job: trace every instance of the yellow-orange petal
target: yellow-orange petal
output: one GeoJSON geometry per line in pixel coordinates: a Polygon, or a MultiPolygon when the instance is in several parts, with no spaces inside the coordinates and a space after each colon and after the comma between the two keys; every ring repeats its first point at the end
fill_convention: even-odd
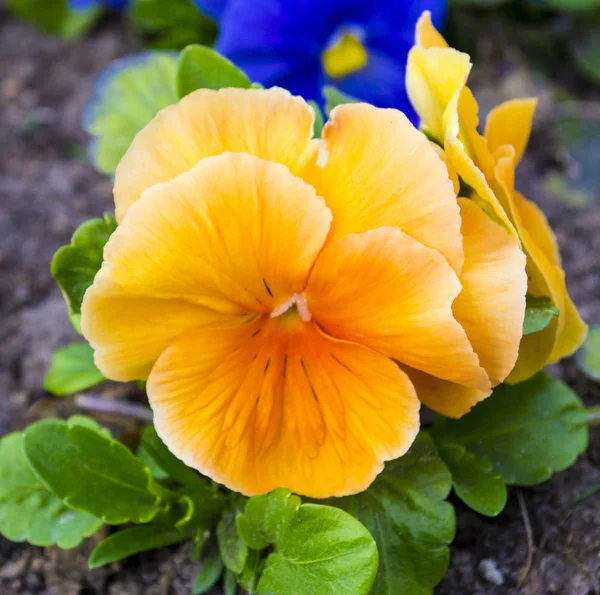
{"type": "Polygon", "coordinates": [[[305,287],[308,274],[327,236],[332,214],[312,187],[291,173],[287,167],[242,153],[227,153],[202,160],[189,171],[166,183],[149,188],[131,209],[106,246],[104,267],[112,280],[132,293],[162,297],[181,298],[225,314],[268,313],[305,287]]]}
{"type": "Polygon", "coordinates": [[[442,142],[445,138],[444,129],[444,114],[452,99],[456,97],[458,103],[458,95],[466,83],[472,65],[468,55],[451,48],[443,47],[434,47],[426,48],[415,46],[410,50],[407,63],[406,82],[407,91],[411,102],[421,119],[421,126],[434,138],[442,142]]]}
{"type": "Polygon", "coordinates": [[[486,121],[485,136],[492,154],[505,145],[511,145],[515,150],[515,166],[519,163],[527,145],[531,131],[533,118],[537,103],[537,99],[533,98],[515,99],[504,102],[492,110],[489,114],[486,121]]]}
{"type": "Polygon", "coordinates": [[[338,338],[357,342],[380,352],[400,362],[438,377],[489,392],[490,384],[487,374],[481,366],[464,330],[453,316],[452,304],[461,290],[461,285],[454,271],[437,251],[426,247],[396,228],[385,227],[361,234],[353,234],[326,246],[320,255],[311,274],[305,294],[308,308],[316,321],[326,332],[338,338]]]}
{"type": "Polygon", "coordinates": [[[527,287],[526,258],[519,246],[517,239],[489,217],[470,199],[460,199],[465,255],[465,262],[460,278],[463,288],[453,305],[454,315],[465,330],[481,364],[488,374],[493,386],[503,381],[513,368],[517,359],[520,341],[522,336],[527,287]]]}
{"type": "Polygon", "coordinates": [[[232,489],[248,495],[262,494],[278,487],[287,487],[296,493],[313,497],[341,496],[365,490],[381,469],[384,461],[404,454],[417,434],[419,403],[409,379],[392,361],[362,346],[335,340],[325,335],[313,324],[295,320],[267,320],[263,318],[247,326],[192,334],[180,339],[161,356],[150,376],[147,387],[157,430],[171,451],[187,464],[232,489]]]}
{"type": "Polygon", "coordinates": [[[264,159],[284,164],[294,173],[301,172],[316,150],[316,142],[312,141],[314,112],[302,98],[292,96],[284,89],[242,89],[226,88],[217,91],[204,89],[193,92],[174,105],[166,107],[137,135],[116,171],[114,194],[117,220],[122,221],[128,208],[139,199],[143,191],[157,184],[165,182],[190,169],[201,159],[227,152],[245,152],[264,159]]]}
{"type": "Polygon", "coordinates": [[[433,47],[448,47],[447,43],[443,37],[435,28],[432,23],[430,11],[424,11],[417,23],[416,28],[416,45],[426,48],[433,47]]]}
{"type": "Polygon", "coordinates": [[[483,391],[476,388],[468,387],[437,378],[425,373],[401,364],[401,367],[408,376],[415,387],[419,400],[425,405],[436,412],[451,418],[460,418],[471,410],[475,405],[489,396],[491,391],[483,391]]]}
{"type": "Polygon", "coordinates": [[[179,336],[199,328],[222,327],[231,324],[242,324],[247,318],[221,314],[180,299],[172,299],[130,294],[111,280],[105,268],[97,275],[95,283],[86,291],[82,306],[82,332],[95,351],[95,363],[107,378],[120,381],[145,380],[158,357],[179,336]]]}
{"type": "Polygon", "coordinates": [[[439,251],[458,272],[463,263],[462,242],[460,232],[460,214],[452,184],[445,166],[424,135],[415,129],[404,114],[396,110],[375,108],[366,104],[349,104],[336,107],[323,131],[322,155],[327,159],[307,171],[304,176],[325,199],[333,214],[333,221],[328,243],[351,233],[360,233],[382,226],[395,226],[423,244],[439,251]]]}

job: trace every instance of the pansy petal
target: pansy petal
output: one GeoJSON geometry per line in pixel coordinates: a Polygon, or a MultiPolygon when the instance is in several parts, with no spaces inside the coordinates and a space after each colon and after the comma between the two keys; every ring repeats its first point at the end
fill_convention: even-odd
{"type": "Polygon", "coordinates": [[[409,97],[421,119],[422,128],[439,141],[444,142],[444,114],[452,98],[459,95],[466,82],[472,66],[468,55],[450,48],[434,47],[427,49],[415,45],[410,51],[407,64],[406,84],[409,97]]]}
{"type": "MultiPolygon", "coordinates": [[[[563,272],[551,262],[556,254],[547,254],[530,233],[530,226],[522,219],[521,210],[529,219],[527,223],[531,223],[531,217],[535,217],[535,211],[525,206],[525,199],[517,194],[514,189],[514,148],[506,144],[497,154],[497,164],[495,170],[495,192],[500,198],[518,231],[527,260],[526,270],[528,277],[528,292],[535,296],[548,296],[559,309],[564,305],[566,291],[563,272]]],[[[553,319],[543,331],[522,337],[519,353],[519,357],[514,368],[506,381],[516,383],[527,379],[540,370],[549,360],[557,339],[560,327],[564,322],[561,318],[553,319]]],[[[541,222],[538,216],[537,223],[541,222]]],[[[541,232],[537,229],[536,234],[541,232]]]]}
{"type": "MultiPolygon", "coordinates": [[[[467,154],[463,140],[479,136],[475,130],[468,133],[461,133],[461,129],[459,117],[459,100],[465,106],[465,98],[468,105],[473,106],[465,113],[472,119],[477,117],[472,111],[477,107],[469,91],[465,88],[463,93],[456,95],[450,102],[444,115],[444,148],[451,162],[459,175],[467,185],[471,186],[476,194],[475,198],[486,211],[491,216],[504,226],[513,236],[518,237],[513,224],[485,176],[485,172],[476,165],[471,157],[467,154]]],[[[485,151],[480,146],[480,153],[486,155],[485,151]]]]}
{"type": "Polygon", "coordinates": [[[128,208],[140,197],[143,191],[156,184],[166,182],[189,170],[201,159],[227,152],[245,152],[264,159],[284,164],[294,173],[301,172],[317,148],[312,141],[314,113],[302,98],[292,96],[284,89],[239,89],[225,88],[217,91],[202,89],[189,94],[178,103],[162,110],[151,123],[138,134],[117,168],[114,192],[117,220],[122,221],[128,208]]]}
{"type": "Polygon", "coordinates": [[[438,378],[407,366],[401,365],[402,370],[408,375],[416,390],[419,400],[427,407],[445,416],[453,418],[459,418],[466,414],[478,403],[491,395],[489,390],[483,391],[476,388],[467,387],[438,378]]]}
{"type": "Polygon", "coordinates": [[[151,187],[131,209],[106,246],[104,267],[110,271],[111,278],[130,292],[161,297],[182,298],[225,314],[268,313],[305,287],[307,276],[327,236],[332,214],[312,187],[294,175],[283,165],[262,160],[244,153],[227,153],[202,160],[190,170],[167,183],[151,187]]]}
{"type": "Polygon", "coordinates": [[[448,45],[444,38],[433,25],[430,11],[424,11],[418,21],[416,27],[416,45],[426,48],[435,47],[448,47],[448,45]]]}
{"type": "Polygon", "coordinates": [[[460,278],[463,288],[453,305],[454,315],[463,327],[481,363],[495,386],[503,381],[513,368],[517,359],[523,328],[527,287],[527,276],[525,272],[525,255],[519,247],[517,239],[489,217],[471,200],[460,199],[465,255],[465,262],[460,278]]]}
{"type": "Polygon", "coordinates": [[[382,469],[384,461],[404,455],[419,430],[418,400],[407,376],[390,360],[364,347],[326,337],[314,324],[262,318],[247,326],[192,334],[179,340],[161,356],[151,374],[147,387],[157,430],[169,448],[187,464],[232,489],[251,496],[286,486],[296,493],[313,497],[339,496],[364,490],[382,469]]]}
{"type": "Polygon", "coordinates": [[[515,150],[515,166],[519,163],[529,140],[533,118],[537,103],[536,97],[526,99],[515,99],[504,102],[492,110],[487,117],[484,135],[488,143],[489,149],[493,154],[504,145],[511,145],[515,150]]]}
{"type": "Polygon", "coordinates": [[[326,200],[333,214],[333,222],[329,242],[352,233],[360,233],[382,226],[395,226],[425,245],[440,251],[456,271],[460,270],[463,260],[459,210],[447,169],[425,137],[413,127],[402,113],[394,110],[377,109],[365,104],[349,104],[336,107],[323,131],[322,157],[326,159],[303,175],[326,200]]]}
{"type": "Polygon", "coordinates": [[[320,255],[311,274],[305,295],[308,308],[316,321],[325,331],[336,337],[365,345],[405,364],[441,378],[490,392],[490,380],[481,366],[464,330],[453,316],[452,304],[462,288],[458,278],[445,259],[436,251],[426,247],[396,228],[383,227],[363,234],[353,234],[326,246],[320,255]]]}
{"type": "Polygon", "coordinates": [[[456,196],[458,196],[460,191],[460,182],[456,171],[442,147],[435,143],[430,140],[430,145],[438,155],[445,165],[447,170],[448,175],[453,185],[454,191],[456,196]]]}
{"type": "Polygon", "coordinates": [[[86,292],[82,307],[82,332],[94,349],[96,364],[106,377],[120,381],[146,379],[158,356],[178,337],[198,328],[244,323],[248,317],[219,314],[213,311],[180,299],[152,297],[127,293],[117,284],[111,281],[106,269],[100,272],[91,288],[86,292]]]}
{"type": "Polygon", "coordinates": [[[550,262],[551,267],[547,268],[546,276],[551,277],[551,285],[555,288],[553,294],[557,300],[556,304],[560,311],[554,348],[549,356],[549,364],[571,355],[581,346],[587,336],[588,328],[577,310],[568,293],[565,281],[565,276],[561,263],[561,259],[557,242],[545,216],[539,207],[516,191],[513,199],[515,207],[518,212],[520,224],[528,231],[529,236],[538,249],[550,262]]]}

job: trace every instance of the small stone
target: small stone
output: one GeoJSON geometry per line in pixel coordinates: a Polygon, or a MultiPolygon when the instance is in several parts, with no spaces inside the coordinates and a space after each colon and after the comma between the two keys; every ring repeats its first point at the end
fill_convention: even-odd
{"type": "Polygon", "coordinates": [[[479,563],[478,568],[479,572],[484,579],[490,583],[499,586],[504,584],[504,578],[503,574],[499,569],[495,560],[493,559],[484,559],[479,563]]]}

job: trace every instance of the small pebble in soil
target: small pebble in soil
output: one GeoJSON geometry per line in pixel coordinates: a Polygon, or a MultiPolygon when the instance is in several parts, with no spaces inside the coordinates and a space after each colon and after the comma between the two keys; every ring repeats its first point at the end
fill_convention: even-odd
{"type": "Polygon", "coordinates": [[[503,574],[499,569],[495,560],[493,559],[484,559],[479,563],[478,568],[479,572],[484,579],[490,583],[499,586],[504,584],[504,578],[503,574]]]}

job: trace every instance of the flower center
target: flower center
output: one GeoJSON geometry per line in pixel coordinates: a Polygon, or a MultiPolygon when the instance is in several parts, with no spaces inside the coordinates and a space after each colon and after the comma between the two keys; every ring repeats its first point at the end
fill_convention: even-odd
{"type": "Polygon", "coordinates": [[[359,70],[366,66],[368,59],[367,51],[362,42],[362,31],[354,29],[348,30],[347,29],[334,35],[321,57],[324,69],[327,75],[332,78],[340,78],[359,70]]]}
{"type": "Polygon", "coordinates": [[[311,315],[309,311],[305,300],[302,294],[295,294],[291,297],[282,303],[273,310],[270,315],[271,318],[275,318],[280,317],[284,320],[288,318],[292,318],[296,319],[298,317],[304,322],[310,322],[311,318],[311,315]]]}

